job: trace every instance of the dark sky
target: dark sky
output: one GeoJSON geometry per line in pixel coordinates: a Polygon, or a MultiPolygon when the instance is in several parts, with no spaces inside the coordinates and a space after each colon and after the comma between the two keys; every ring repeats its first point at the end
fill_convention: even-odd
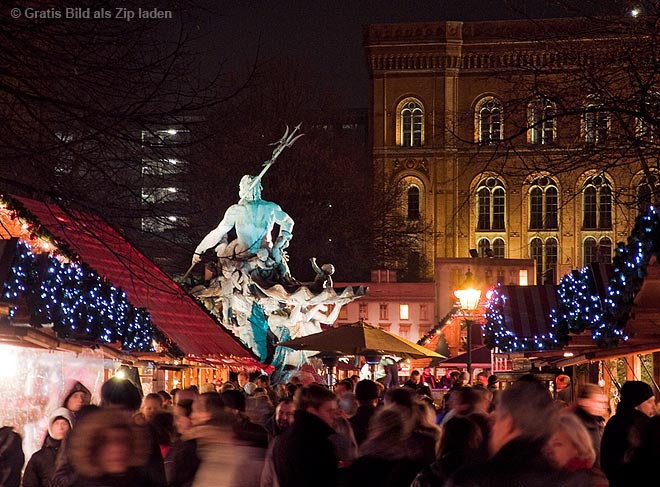
{"type": "MultiPolygon", "coordinates": [[[[347,107],[367,107],[368,79],[362,44],[362,29],[367,24],[447,20],[490,20],[531,17],[539,18],[565,16],[561,9],[553,1],[451,0],[234,0],[217,2],[213,11],[199,23],[207,51],[208,67],[218,66],[224,60],[223,71],[244,72],[259,53],[262,60],[280,56],[308,61],[320,75],[330,81],[345,101],[347,107]],[[512,3],[517,12],[510,8],[512,3]]],[[[625,1],[609,0],[594,0],[602,8],[624,9],[625,1]]],[[[592,9],[588,0],[570,3],[577,8],[592,9]]]]}

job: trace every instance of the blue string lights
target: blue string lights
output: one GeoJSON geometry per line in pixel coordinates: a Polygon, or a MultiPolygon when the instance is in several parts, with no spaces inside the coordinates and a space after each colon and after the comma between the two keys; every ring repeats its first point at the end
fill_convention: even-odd
{"type": "Polygon", "coordinates": [[[641,288],[651,256],[657,254],[660,249],[660,220],[654,207],[650,207],[647,211],[638,217],[627,244],[619,243],[616,248],[613,263],[614,273],[603,296],[600,295],[593,277],[586,267],[562,277],[557,290],[558,306],[552,310],[550,317],[550,332],[547,336],[519,337],[506,326],[503,313],[506,297],[496,289],[492,294],[485,317],[484,336],[486,345],[490,348],[496,347],[506,352],[536,351],[562,348],[570,341],[569,333],[579,334],[588,330],[592,332],[592,338],[600,348],[614,348],[621,341],[629,339],[624,330],[634,303],[634,298],[641,288]]]}
{"type": "Polygon", "coordinates": [[[86,265],[73,262],[64,264],[48,254],[34,254],[28,244],[19,241],[11,271],[5,284],[4,298],[16,304],[9,316],[16,316],[17,308],[23,306],[30,313],[29,320],[31,325],[36,326],[51,323],[56,333],[63,338],[72,338],[121,344],[122,349],[141,351],[154,351],[154,341],[171,348],[176,347],[153,326],[148,310],[131,306],[124,291],[115,287],[86,265]]]}

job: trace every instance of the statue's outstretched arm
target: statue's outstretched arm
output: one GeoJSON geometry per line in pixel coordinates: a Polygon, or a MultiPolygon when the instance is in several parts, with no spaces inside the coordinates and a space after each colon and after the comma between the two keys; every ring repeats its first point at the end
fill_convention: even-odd
{"type": "Polygon", "coordinates": [[[230,210],[228,210],[219,225],[205,236],[196,248],[193,255],[192,260],[193,265],[200,261],[201,255],[203,253],[208,249],[213,247],[219,243],[224,238],[234,225],[235,223],[231,216],[230,210]]]}

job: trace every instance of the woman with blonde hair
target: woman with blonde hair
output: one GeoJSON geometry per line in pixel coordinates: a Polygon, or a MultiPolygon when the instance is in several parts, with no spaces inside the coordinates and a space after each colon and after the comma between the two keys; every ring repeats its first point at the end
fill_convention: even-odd
{"type": "Polygon", "coordinates": [[[557,467],[578,473],[583,478],[585,487],[606,487],[610,484],[601,469],[595,466],[596,455],[590,435],[583,423],[574,413],[566,411],[560,414],[555,429],[546,446],[546,455],[557,467]]]}

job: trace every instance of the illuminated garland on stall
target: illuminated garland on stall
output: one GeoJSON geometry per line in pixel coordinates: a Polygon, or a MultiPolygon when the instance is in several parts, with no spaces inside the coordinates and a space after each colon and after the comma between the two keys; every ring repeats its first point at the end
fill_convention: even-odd
{"type": "Polygon", "coordinates": [[[442,329],[460,309],[457,307],[453,307],[438,323],[436,326],[431,329],[423,336],[417,341],[417,345],[425,346],[430,343],[434,336],[441,333],[442,329]]]}
{"type": "MultiPolygon", "coordinates": [[[[50,322],[58,336],[64,338],[74,338],[112,343],[119,342],[124,350],[153,351],[153,341],[163,344],[178,356],[176,348],[168,339],[153,326],[150,315],[146,309],[137,308],[130,304],[124,291],[115,287],[84,264],[64,264],[48,254],[35,255],[27,244],[19,241],[10,274],[5,284],[4,298],[21,305],[19,300],[23,299],[30,314],[30,324],[36,327],[50,322]]],[[[13,307],[11,316],[15,316],[17,308],[13,307]]]]}
{"type": "Polygon", "coordinates": [[[601,300],[594,280],[587,267],[564,276],[557,290],[559,306],[551,312],[551,331],[548,336],[518,337],[504,324],[503,307],[507,298],[496,289],[491,298],[485,318],[484,334],[486,345],[490,348],[497,347],[504,351],[511,352],[534,351],[563,348],[569,340],[568,332],[578,334],[588,330],[592,330],[592,339],[602,348],[611,348],[616,346],[621,339],[627,340],[624,330],[634,303],[634,298],[641,288],[651,256],[658,253],[660,246],[660,222],[655,208],[651,207],[645,214],[639,216],[626,245],[618,243],[613,261],[614,275],[609,282],[605,297],[601,300]]]}

